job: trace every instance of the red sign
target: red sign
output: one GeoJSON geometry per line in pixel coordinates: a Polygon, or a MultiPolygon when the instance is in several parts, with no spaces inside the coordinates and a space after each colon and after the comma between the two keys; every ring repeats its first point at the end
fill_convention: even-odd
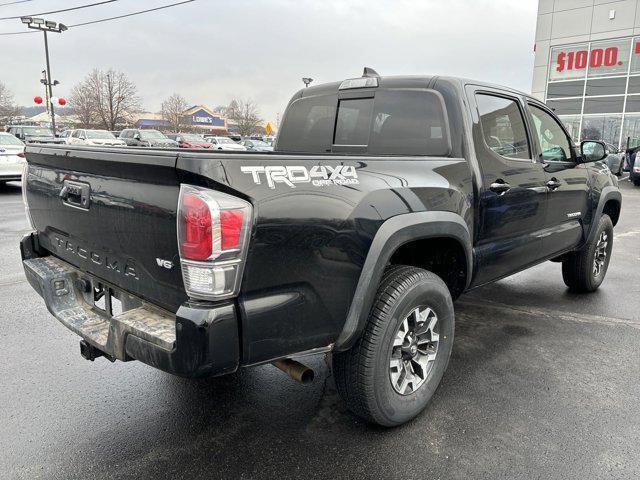
{"type": "MultiPolygon", "coordinates": [[[[557,61],[556,72],[562,72],[565,70],[576,70],[585,69],[588,63],[590,69],[597,68],[604,66],[610,67],[616,65],[623,66],[623,61],[618,59],[619,53],[618,47],[613,46],[605,49],[599,48],[595,48],[591,50],[590,55],[588,50],[582,50],[566,52],[558,52],[557,57],[557,61]]],[[[635,48],[637,54],[640,47],[640,42],[637,42],[635,48]]]]}

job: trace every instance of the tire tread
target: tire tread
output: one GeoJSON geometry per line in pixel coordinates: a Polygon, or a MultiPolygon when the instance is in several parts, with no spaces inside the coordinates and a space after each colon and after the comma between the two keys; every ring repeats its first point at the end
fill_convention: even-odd
{"type": "Polygon", "coordinates": [[[333,355],[333,369],[337,389],[350,410],[369,421],[381,424],[385,424],[385,419],[370,400],[374,395],[374,383],[368,372],[372,372],[375,359],[375,348],[384,334],[388,318],[388,314],[394,304],[403,294],[409,288],[416,282],[423,280],[440,283],[446,288],[442,279],[433,273],[416,267],[400,265],[392,265],[386,269],[379,286],[377,295],[364,331],[361,338],[350,350],[333,355]]]}

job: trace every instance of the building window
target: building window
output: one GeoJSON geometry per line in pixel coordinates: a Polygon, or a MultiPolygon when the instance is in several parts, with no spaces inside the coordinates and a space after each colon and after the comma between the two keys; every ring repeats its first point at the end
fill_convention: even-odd
{"type": "Polygon", "coordinates": [[[549,83],[547,93],[547,99],[571,97],[582,97],[584,93],[584,80],[577,81],[566,81],[551,83],[549,83]]]}
{"type": "Polygon", "coordinates": [[[581,140],[597,140],[606,142],[615,145],[619,144],[622,119],[622,115],[599,115],[595,116],[584,116],[582,123],[581,140]]]}
{"type": "Polygon", "coordinates": [[[593,77],[609,75],[623,75],[627,73],[629,68],[629,56],[631,44],[631,39],[623,39],[619,40],[612,40],[596,42],[591,42],[591,50],[589,54],[588,69],[588,77],[593,77]]]}
{"type": "Polygon", "coordinates": [[[615,113],[622,113],[624,102],[624,96],[615,96],[613,97],[594,97],[585,99],[583,114],[615,113]]]}
{"type": "Polygon", "coordinates": [[[585,94],[587,96],[612,95],[624,95],[626,87],[626,77],[616,77],[612,78],[608,78],[588,79],[585,94]]]}
{"type": "Polygon", "coordinates": [[[588,44],[581,44],[577,45],[556,47],[551,50],[551,62],[549,76],[550,81],[584,78],[586,74],[586,70],[589,48],[588,44]]]}
{"type": "Polygon", "coordinates": [[[640,114],[632,114],[630,115],[626,115],[625,118],[622,139],[622,148],[628,148],[635,148],[640,146],[640,114]]]}
{"type": "Polygon", "coordinates": [[[627,98],[626,106],[625,111],[628,112],[640,112],[640,95],[629,95],[627,98]]]}
{"type": "Polygon", "coordinates": [[[630,70],[631,73],[640,73],[640,37],[637,37],[632,40],[633,50],[631,61],[630,70]]]}
{"type": "Polygon", "coordinates": [[[574,100],[551,100],[547,102],[548,106],[553,109],[556,115],[567,115],[580,114],[582,107],[582,99],[578,99],[574,100]]]}
{"type": "Polygon", "coordinates": [[[630,76],[629,79],[628,88],[627,93],[632,94],[637,93],[635,94],[640,93],[640,76],[630,76]]]}

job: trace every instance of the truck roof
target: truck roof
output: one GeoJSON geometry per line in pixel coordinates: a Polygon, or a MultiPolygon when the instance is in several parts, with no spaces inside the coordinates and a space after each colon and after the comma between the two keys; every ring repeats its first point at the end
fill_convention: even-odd
{"type": "MultiPolygon", "coordinates": [[[[432,75],[405,75],[401,76],[378,76],[379,87],[390,88],[424,88],[432,86],[437,81],[444,81],[456,84],[461,87],[468,84],[479,85],[509,91],[515,94],[526,96],[533,99],[536,99],[529,94],[506,86],[461,77],[432,75]]],[[[316,95],[329,94],[337,94],[342,81],[325,83],[300,89],[292,98],[299,98],[316,95]]]]}

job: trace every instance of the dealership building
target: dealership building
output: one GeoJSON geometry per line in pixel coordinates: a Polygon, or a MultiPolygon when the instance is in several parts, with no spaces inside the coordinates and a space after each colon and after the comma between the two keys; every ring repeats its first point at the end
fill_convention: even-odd
{"type": "Polygon", "coordinates": [[[574,140],[597,139],[624,148],[640,144],[640,0],[539,0],[535,45],[535,58],[532,94],[545,101],[562,118],[574,140]]]}

